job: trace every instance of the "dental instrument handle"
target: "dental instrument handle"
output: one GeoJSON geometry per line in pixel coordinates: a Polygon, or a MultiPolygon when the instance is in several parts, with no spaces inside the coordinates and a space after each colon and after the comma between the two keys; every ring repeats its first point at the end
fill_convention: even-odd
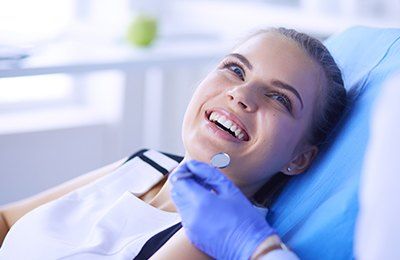
{"type": "MultiPolygon", "coordinates": [[[[214,155],[213,155],[210,161],[210,164],[214,167],[220,169],[222,169],[228,167],[230,163],[230,157],[227,153],[223,152],[220,152],[214,155]]],[[[193,177],[193,174],[189,172],[187,172],[180,174],[179,177],[175,177],[175,179],[172,175],[173,181],[176,181],[180,179],[189,178],[193,177]]]]}

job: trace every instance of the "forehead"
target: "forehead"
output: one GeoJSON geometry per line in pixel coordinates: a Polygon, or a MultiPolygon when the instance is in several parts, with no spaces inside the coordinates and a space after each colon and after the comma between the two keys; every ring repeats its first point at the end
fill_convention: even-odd
{"type": "Polygon", "coordinates": [[[298,91],[306,103],[313,103],[316,95],[315,93],[319,93],[323,78],[323,72],[319,65],[294,41],[280,34],[271,32],[258,35],[251,38],[236,48],[233,52],[238,53],[246,57],[253,67],[251,74],[263,81],[279,80],[292,86],[298,91]]]}

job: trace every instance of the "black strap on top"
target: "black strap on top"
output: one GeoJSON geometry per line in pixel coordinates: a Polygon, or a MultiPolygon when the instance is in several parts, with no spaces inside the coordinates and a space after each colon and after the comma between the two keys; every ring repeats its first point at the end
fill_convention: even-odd
{"type": "Polygon", "coordinates": [[[178,223],[160,232],[149,239],[144,245],[141,250],[138,254],[133,260],[146,260],[148,259],[158,250],[182,227],[181,223],[178,223]]]}
{"type": "MultiPolygon", "coordinates": [[[[136,157],[138,157],[150,165],[158,171],[164,175],[166,175],[168,174],[168,170],[163,167],[155,161],[154,161],[143,154],[149,149],[142,149],[129,156],[129,158],[123,163],[125,163],[136,157]]],[[[160,152],[161,153],[173,160],[179,163],[184,159],[182,158],[184,157],[171,154],[170,153],[160,152]]]]}
{"type": "Polygon", "coordinates": [[[154,161],[144,155],[139,155],[140,160],[141,159],[145,162],[149,164],[164,175],[164,176],[168,174],[168,170],[158,164],[154,161]]]}
{"type": "MultiPolygon", "coordinates": [[[[142,248],[138,254],[133,260],[141,260],[148,259],[168,241],[178,230],[182,228],[181,222],[174,225],[158,233],[152,237],[144,244],[142,248]]],[[[125,162],[125,163],[135,157],[139,157],[144,161],[149,164],[164,175],[165,175],[169,172],[156,162],[145,156],[144,153],[149,149],[143,149],[136,152],[129,157],[125,162]]],[[[163,154],[174,160],[179,163],[183,160],[183,157],[175,155],[169,153],[161,152],[163,154]]]]}

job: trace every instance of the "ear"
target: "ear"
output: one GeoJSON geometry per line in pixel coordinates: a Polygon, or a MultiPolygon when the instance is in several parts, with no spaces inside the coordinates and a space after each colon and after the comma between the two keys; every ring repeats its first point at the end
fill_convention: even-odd
{"type": "Polygon", "coordinates": [[[311,164],[318,152],[318,147],[314,145],[305,145],[305,147],[287,164],[285,166],[281,171],[283,173],[287,175],[295,175],[303,173],[311,164]]]}

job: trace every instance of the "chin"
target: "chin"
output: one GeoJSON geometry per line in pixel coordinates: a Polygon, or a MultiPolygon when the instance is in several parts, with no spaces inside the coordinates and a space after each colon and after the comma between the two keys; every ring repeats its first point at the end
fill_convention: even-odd
{"type": "Polygon", "coordinates": [[[203,162],[208,163],[210,162],[211,158],[215,152],[212,151],[211,152],[209,147],[205,148],[204,145],[199,145],[195,144],[194,146],[193,144],[189,147],[185,145],[185,157],[203,162]]]}
{"type": "Polygon", "coordinates": [[[182,139],[185,150],[185,157],[187,158],[209,163],[211,158],[216,152],[215,151],[214,152],[215,148],[210,142],[211,141],[204,138],[200,138],[200,133],[194,132],[189,133],[191,134],[186,134],[186,136],[184,132],[182,134],[182,139]]]}

